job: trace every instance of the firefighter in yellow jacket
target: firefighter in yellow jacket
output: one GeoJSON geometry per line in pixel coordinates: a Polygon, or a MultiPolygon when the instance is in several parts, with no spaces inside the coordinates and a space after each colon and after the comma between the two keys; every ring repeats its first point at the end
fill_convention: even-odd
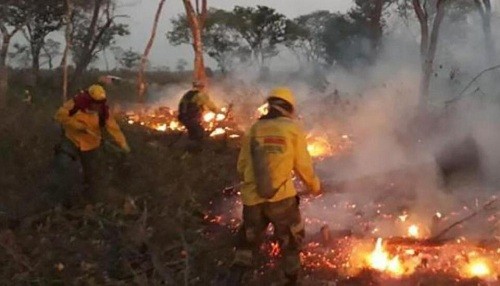
{"type": "Polygon", "coordinates": [[[56,152],[62,153],[79,160],[82,166],[86,195],[89,196],[89,192],[96,186],[96,173],[97,151],[103,141],[101,131],[101,129],[105,129],[111,135],[118,146],[126,153],[131,152],[127,142],[116,121],[110,114],[109,108],[106,102],[106,93],[104,89],[101,85],[92,85],[86,90],[81,91],[72,99],[66,102],[58,110],[55,115],[55,120],[61,124],[64,130],[65,139],[58,146],[56,152]]]}
{"type": "Polygon", "coordinates": [[[241,191],[243,205],[243,223],[241,228],[234,262],[226,285],[239,285],[242,275],[253,263],[254,252],[259,246],[269,223],[274,226],[274,235],[278,238],[282,252],[282,268],[287,285],[295,285],[301,267],[299,255],[301,244],[305,235],[304,226],[299,209],[299,202],[292,178],[292,171],[301,179],[313,194],[320,194],[320,182],[313,169],[312,160],[307,150],[306,136],[297,122],[293,119],[296,102],[292,92],[286,88],[276,88],[271,92],[267,101],[269,105],[268,113],[260,118],[258,122],[253,125],[244,140],[238,161],[237,168],[244,181],[241,191]]]}
{"type": "Polygon", "coordinates": [[[219,113],[219,110],[215,104],[211,101],[209,96],[206,92],[204,84],[195,80],[193,83],[193,88],[183,95],[180,101],[178,111],[179,112],[178,117],[179,121],[185,126],[188,132],[189,139],[198,142],[202,142],[205,132],[202,123],[202,118],[203,112],[209,110],[215,113],[219,113]]]}

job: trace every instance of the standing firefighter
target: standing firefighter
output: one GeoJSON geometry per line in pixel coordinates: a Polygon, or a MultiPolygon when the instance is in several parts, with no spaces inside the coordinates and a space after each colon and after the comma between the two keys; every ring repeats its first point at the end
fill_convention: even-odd
{"type": "Polygon", "coordinates": [[[313,194],[320,194],[320,182],[313,169],[312,160],[307,150],[306,136],[297,122],[293,119],[296,102],[291,91],[286,88],[276,88],[271,92],[267,101],[269,105],[269,112],[260,118],[252,127],[244,140],[237,165],[238,171],[243,177],[244,183],[241,192],[243,207],[243,223],[239,233],[238,243],[234,262],[227,281],[227,285],[240,285],[242,276],[247,269],[252,266],[255,252],[258,250],[269,223],[274,226],[274,235],[278,240],[282,254],[281,268],[284,274],[285,285],[295,285],[301,267],[299,254],[305,234],[304,225],[299,208],[299,201],[292,178],[292,171],[302,180],[313,194]]]}
{"type": "Polygon", "coordinates": [[[183,95],[179,104],[178,117],[179,121],[185,126],[188,131],[189,139],[198,143],[202,141],[205,134],[202,124],[202,112],[209,110],[215,113],[219,111],[215,104],[210,99],[208,95],[205,91],[205,87],[203,83],[199,82],[193,82],[193,88],[183,95]]]}
{"type": "Polygon", "coordinates": [[[98,169],[97,162],[97,151],[103,141],[101,129],[105,128],[112,137],[118,146],[125,152],[130,152],[130,149],[124,136],[115,120],[110,114],[108,105],[106,103],[106,93],[104,89],[101,85],[92,85],[86,90],[82,91],[73,98],[65,103],[59,109],[55,115],[55,120],[61,124],[64,130],[64,139],[62,143],[58,145],[57,150],[59,154],[65,154],[74,159],[79,159],[82,166],[86,196],[90,196],[96,186],[98,169]]]}

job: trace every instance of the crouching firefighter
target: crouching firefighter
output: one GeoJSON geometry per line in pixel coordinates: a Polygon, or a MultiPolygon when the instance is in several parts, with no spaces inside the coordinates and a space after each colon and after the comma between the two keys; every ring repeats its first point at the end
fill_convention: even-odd
{"type": "Polygon", "coordinates": [[[124,152],[129,153],[130,149],[124,136],[119,126],[115,120],[110,114],[109,108],[106,102],[106,93],[104,89],[101,85],[92,85],[86,90],[81,91],[72,99],[66,102],[59,108],[54,117],[57,122],[61,124],[64,131],[64,136],[62,142],[56,146],[56,153],[66,155],[80,162],[83,175],[84,191],[84,195],[87,199],[91,199],[97,183],[99,170],[97,152],[103,141],[101,130],[104,129],[111,135],[116,143],[124,152]]]}
{"type": "Polygon", "coordinates": [[[226,281],[226,285],[240,285],[243,274],[253,265],[255,255],[258,251],[269,222],[274,226],[274,236],[278,241],[282,251],[280,270],[282,275],[278,284],[289,285],[296,285],[301,266],[299,254],[305,234],[304,225],[299,208],[299,202],[292,178],[292,171],[301,179],[312,193],[316,195],[320,193],[320,182],[314,171],[312,161],[307,149],[306,136],[297,122],[293,119],[296,102],[292,92],[286,88],[277,88],[272,90],[267,100],[269,107],[268,113],[260,118],[251,128],[244,140],[237,164],[238,173],[243,177],[244,183],[241,190],[241,196],[243,204],[243,222],[239,234],[234,261],[226,281]]]}
{"type": "Polygon", "coordinates": [[[219,112],[219,110],[215,104],[210,100],[210,98],[206,92],[204,84],[200,82],[193,82],[193,88],[183,95],[179,103],[178,116],[179,121],[185,126],[188,132],[189,139],[195,142],[199,143],[203,140],[205,133],[202,123],[202,116],[204,111],[211,111],[215,113],[219,112]]]}

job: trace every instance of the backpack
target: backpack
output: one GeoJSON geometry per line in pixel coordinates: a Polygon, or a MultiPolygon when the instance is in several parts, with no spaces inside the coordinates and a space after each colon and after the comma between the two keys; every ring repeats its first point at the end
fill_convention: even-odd
{"type": "MultiPolygon", "coordinates": [[[[89,107],[91,101],[90,96],[87,91],[80,91],[78,94],[73,97],[74,105],[74,106],[69,112],[69,116],[74,116],[77,112],[81,110],[82,111],[89,107]]],[[[99,121],[99,125],[101,128],[104,127],[109,116],[109,107],[104,103],[102,103],[98,112],[99,121]]]]}
{"type": "Polygon", "coordinates": [[[178,117],[179,121],[183,122],[194,119],[199,118],[201,115],[201,111],[199,107],[196,103],[193,102],[194,97],[198,95],[199,91],[197,90],[190,90],[183,96],[179,104],[178,111],[179,112],[178,117]]]}

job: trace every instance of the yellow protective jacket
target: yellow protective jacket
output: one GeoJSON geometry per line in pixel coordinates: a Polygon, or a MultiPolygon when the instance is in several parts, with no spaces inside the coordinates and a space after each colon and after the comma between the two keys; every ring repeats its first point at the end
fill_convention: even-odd
{"type": "Polygon", "coordinates": [[[242,201],[244,205],[254,205],[266,202],[276,202],[297,195],[292,179],[292,171],[303,181],[312,193],[320,193],[320,182],[314,171],[312,161],[307,149],[306,136],[296,121],[285,117],[281,117],[273,119],[268,119],[260,120],[251,127],[251,131],[244,137],[242,148],[240,152],[237,166],[238,172],[243,178],[244,184],[241,191],[242,201]],[[261,145],[262,143],[266,150],[273,150],[267,156],[273,188],[280,188],[275,196],[268,200],[259,196],[256,188],[250,146],[250,134],[254,134],[261,145]]]}
{"type": "MultiPolygon", "coordinates": [[[[79,110],[72,116],[70,116],[70,111],[74,106],[75,102],[71,99],[58,109],[54,117],[56,121],[62,125],[64,129],[65,135],[69,140],[73,142],[80,151],[89,151],[98,148],[101,143],[101,129],[99,125],[99,118],[98,113],[89,113],[79,110]]],[[[107,131],[121,148],[127,150],[129,149],[127,142],[115,119],[114,119],[111,114],[104,124],[107,131]]]]}
{"type": "Polygon", "coordinates": [[[211,111],[215,113],[219,112],[218,108],[217,107],[211,100],[209,94],[204,91],[200,91],[192,98],[192,102],[196,104],[198,106],[204,111],[211,111]]]}

